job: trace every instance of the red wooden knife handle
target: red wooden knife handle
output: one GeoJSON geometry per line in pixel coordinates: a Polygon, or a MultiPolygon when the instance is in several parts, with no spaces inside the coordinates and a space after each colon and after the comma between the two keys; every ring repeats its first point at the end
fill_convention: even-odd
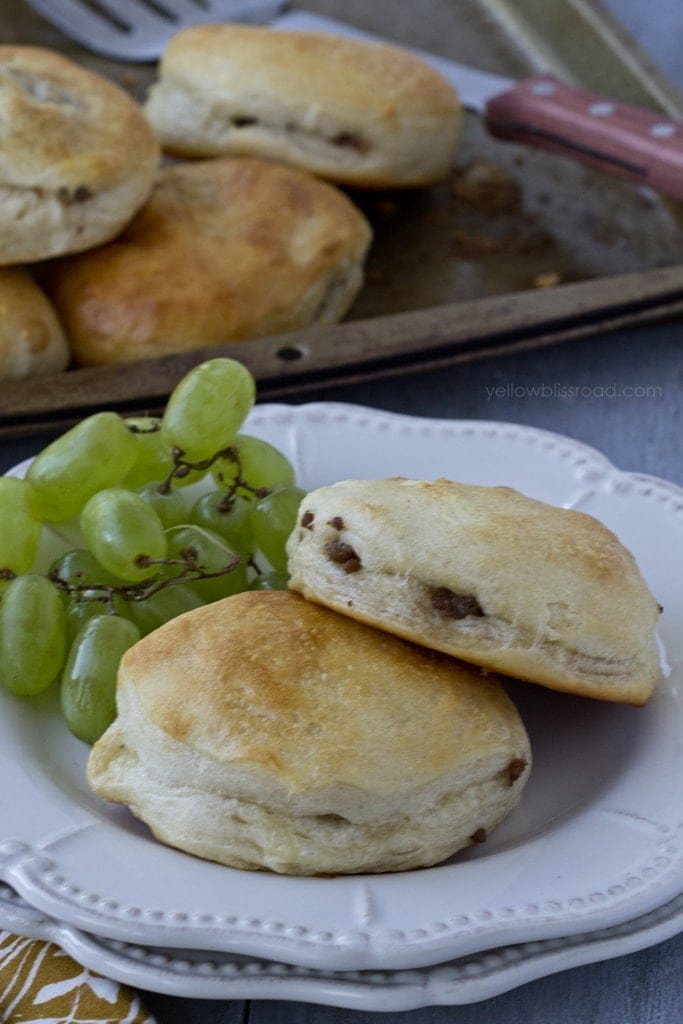
{"type": "Polygon", "coordinates": [[[522,82],[489,100],[485,111],[488,128],[494,136],[522,142],[569,156],[579,161],[683,200],[683,122],[649,111],[607,99],[562,82],[551,75],[541,75],[522,82]]]}

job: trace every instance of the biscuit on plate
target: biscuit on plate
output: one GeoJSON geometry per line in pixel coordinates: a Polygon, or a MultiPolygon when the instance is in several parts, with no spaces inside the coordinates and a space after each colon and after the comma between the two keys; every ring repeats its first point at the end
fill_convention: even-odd
{"type": "Polygon", "coordinates": [[[56,261],[47,268],[46,286],[58,310],[78,362],[84,365],[118,363],[300,329],[312,323],[334,323],[342,318],[363,282],[363,261],[371,239],[371,229],[360,211],[337,189],[301,171],[259,160],[229,158],[169,166],[161,171],[150,200],[115,242],[91,252],[56,261]]]}
{"type": "Polygon", "coordinates": [[[22,268],[0,268],[0,379],[25,377],[55,372],[65,369],[70,359],[69,349],[62,329],[54,309],[43,292],[28,274],[22,268]]]}
{"type": "Polygon", "coordinates": [[[580,695],[635,704],[646,703],[660,675],[655,630],[659,612],[631,554],[607,528],[591,516],[541,503],[506,487],[482,487],[439,480],[431,482],[394,478],[381,480],[347,480],[309,493],[301,506],[299,524],[288,541],[290,586],[307,598],[418,643],[507,674],[580,695]]]}
{"type": "Polygon", "coordinates": [[[126,804],[164,842],[204,858],[236,867],[299,874],[396,871],[438,863],[463,847],[479,842],[518,802],[529,773],[529,742],[519,715],[499,684],[471,667],[360,624],[286,592],[245,592],[180,616],[144,638],[124,655],[119,671],[116,721],[94,746],[88,764],[88,783],[104,799],[126,804]]]}
{"type": "Polygon", "coordinates": [[[35,47],[0,46],[0,120],[3,126],[0,144],[0,265],[29,262],[89,248],[113,238],[141,206],[151,190],[159,159],[159,144],[140,105],[112,83],[49,50],[35,47]]]}
{"type": "Polygon", "coordinates": [[[152,88],[146,109],[167,151],[182,156],[252,155],[289,163],[341,183],[364,187],[402,187],[426,185],[449,175],[461,123],[460,103],[454,89],[440,74],[416,56],[398,47],[321,33],[295,32],[232,24],[196,26],[181,31],[169,44],[162,58],[159,82],[152,88]]]}

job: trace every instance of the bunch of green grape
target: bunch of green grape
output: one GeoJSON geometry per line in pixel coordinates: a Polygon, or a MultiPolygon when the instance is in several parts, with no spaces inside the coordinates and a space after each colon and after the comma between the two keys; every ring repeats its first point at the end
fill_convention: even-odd
{"type": "Polygon", "coordinates": [[[121,655],[139,639],[177,615],[245,589],[285,589],[287,584],[285,544],[304,494],[296,485],[293,467],[282,453],[262,440],[238,432],[255,399],[255,382],[246,368],[232,359],[213,359],[194,368],[174,389],[162,418],[125,419],[110,411],[93,414],[45,448],[33,461],[24,479],[0,477],[0,682],[14,694],[26,698],[43,692],[59,679],[62,711],[71,732],[88,743],[97,740],[114,719],[116,676],[121,655]],[[60,541],[60,553],[42,573],[48,533],[54,554],[55,537],[60,541]]]}

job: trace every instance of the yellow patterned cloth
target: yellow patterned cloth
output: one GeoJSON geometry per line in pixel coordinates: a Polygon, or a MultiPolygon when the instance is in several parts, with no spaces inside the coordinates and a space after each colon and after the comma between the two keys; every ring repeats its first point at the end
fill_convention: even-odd
{"type": "Polygon", "coordinates": [[[135,994],[124,986],[96,974],[81,966],[56,945],[47,942],[22,938],[0,929],[0,1023],[7,1024],[97,1024],[104,1021],[113,1024],[156,1024],[135,994]]]}

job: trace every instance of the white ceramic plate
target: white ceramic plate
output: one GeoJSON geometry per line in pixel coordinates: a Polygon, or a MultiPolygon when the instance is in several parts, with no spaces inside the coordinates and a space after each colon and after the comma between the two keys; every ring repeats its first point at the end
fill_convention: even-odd
{"type": "Polygon", "coordinates": [[[147,948],[93,936],[44,915],[21,900],[10,888],[0,884],[0,928],[28,937],[56,942],[82,965],[109,978],[143,989],[191,998],[296,1000],[369,1011],[402,1011],[430,1005],[461,1005],[491,998],[533,980],[574,967],[632,953],[668,939],[683,930],[683,895],[633,922],[586,934],[508,946],[428,968],[392,971],[323,971],[225,953],[147,948]]]}
{"type": "Polygon", "coordinates": [[[0,872],[34,907],[93,934],[148,945],[229,951],[330,970],[415,968],[503,945],[575,935],[624,923],[663,905],[683,890],[681,785],[683,781],[682,714],[679,692],[683,669],[683,492],[661,481],[620,473],[600,454],[572,441],[533,429],[493,423],[424,421],[340,404],[257,407],[246,428],[284,448],[295,461],[304,488],[352,476],[370,477],[400,474],[428,479],[441,475],[464,481],[515,486],[534,497],[596,514],[633,550],[654,593],[663,604],[662,633],[672,670],[646,709],[637,709],[584,700],[517,683],[510,688],[530,732],[536,760],[521,806],[484,845],[436,868],[395,875],[304,879],[235,871],[163,847],[124,809],[103,804],[90,793],[83,777],[87,748],[71,737],[56,714],[54,694],[32,704],[3,695],[0,710],[0,824],[0,872]]]}

